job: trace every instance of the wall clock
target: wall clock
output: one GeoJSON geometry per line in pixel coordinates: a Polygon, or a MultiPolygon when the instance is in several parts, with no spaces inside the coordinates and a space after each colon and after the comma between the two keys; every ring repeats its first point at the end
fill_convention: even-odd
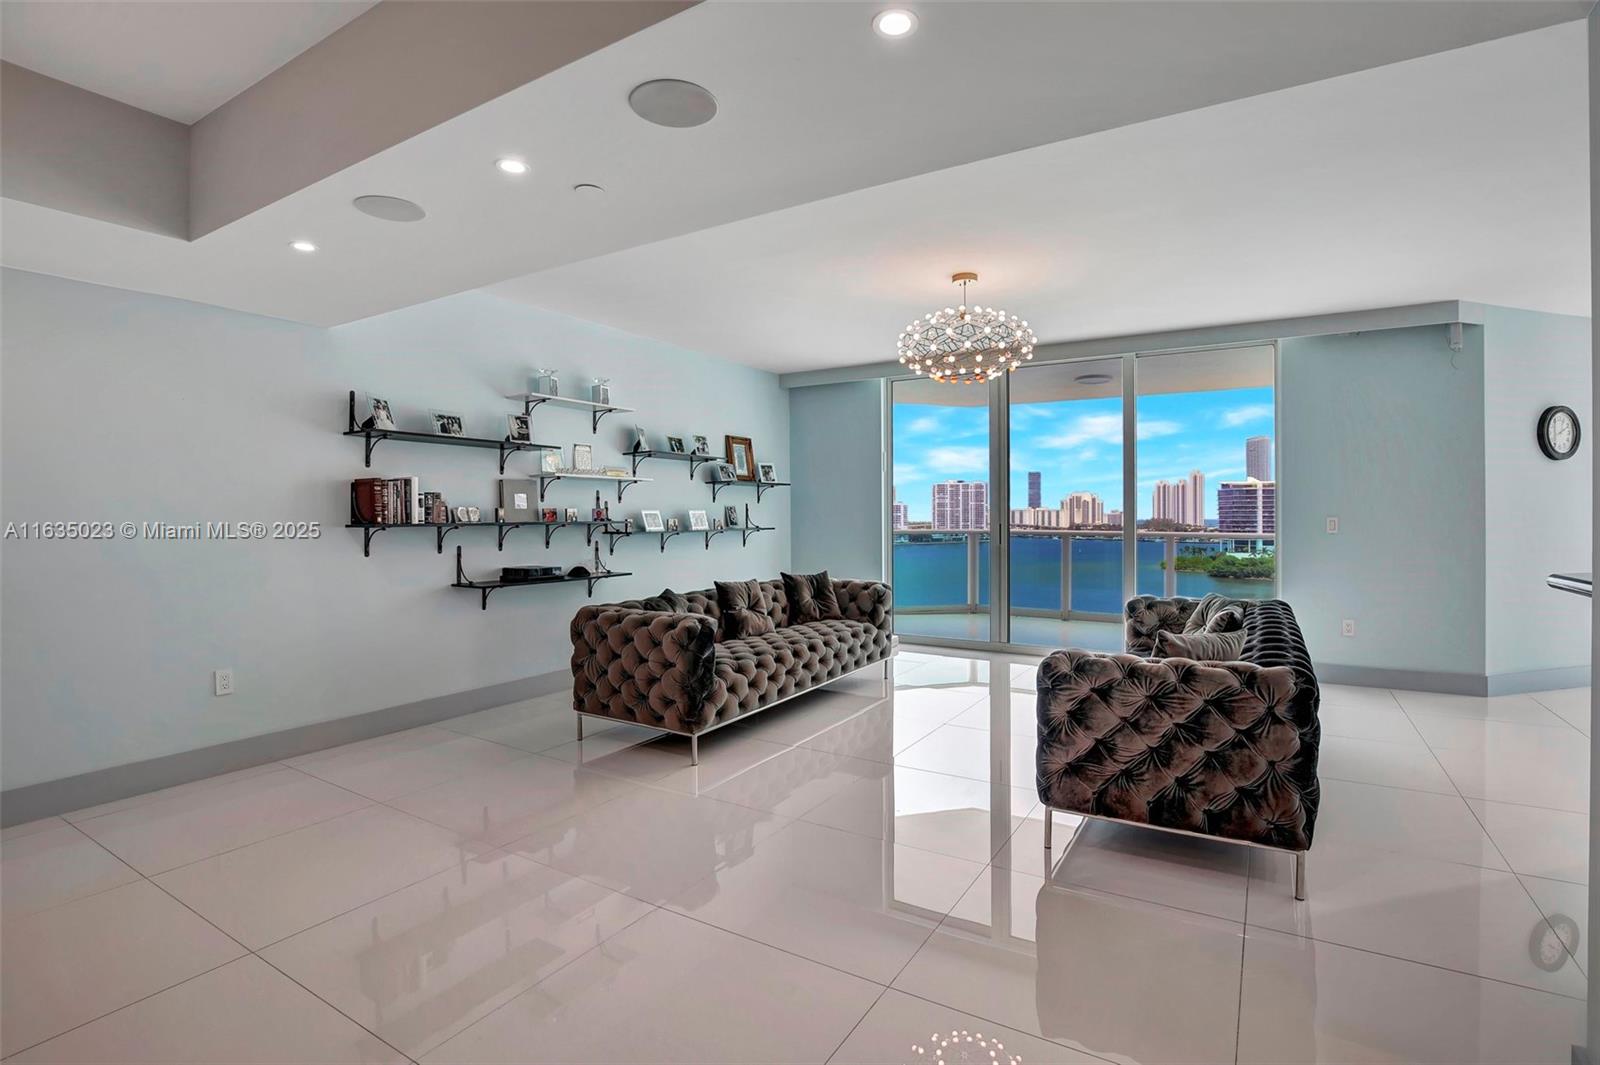
{"type": "Polygon", "coordinates": [[[1581,438],[1581,427],[1577,416],[1571,408],[1564,406],[1551,406],[1543,411],[1537,424],[1537,440],[1545,456],[1553,460],[1569,459],[1577,452],[1581,438]]]}

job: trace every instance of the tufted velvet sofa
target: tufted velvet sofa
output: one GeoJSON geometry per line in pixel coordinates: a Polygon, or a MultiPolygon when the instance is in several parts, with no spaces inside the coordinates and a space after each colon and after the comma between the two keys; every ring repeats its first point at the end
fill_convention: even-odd
{"type": "Polygon", "coordinates": [[[1245,613],[1245,640],[1241,661],[1224,663],[1150,658],[1159,630],[1180,632],[1198,601],[1139,597],[1127,603],[1124,655],[1056,650],[1040,664],[1037,682],[1037,787],[1048,812],[1057,809],[1295,852],[1297,898],[1304,898],[1304,853],[1312,843],[1319,797],[1317,771],[1319,689],[1302,636],[1289,605],[1277,599],[1251,603],[1245,613]]]}
{"type": "MultiPolygon", "coordinates": [[[[653,611],[637,600],[581,607],[571,624],[573,700],[582,736],[582,715],[598,715],[692,737],[878,662],[886,662],[890,654],[892,596],[889,585],[878,581],[833,580],[842,618],[791,624],[784,584],[780,581],[761,581],[774,633],[718,641],[719,611],[715,590],[685,593],[687,612],[653,611]]],[[[698,743],[694,743],[691,758],[697,761],[698,743]]]]}

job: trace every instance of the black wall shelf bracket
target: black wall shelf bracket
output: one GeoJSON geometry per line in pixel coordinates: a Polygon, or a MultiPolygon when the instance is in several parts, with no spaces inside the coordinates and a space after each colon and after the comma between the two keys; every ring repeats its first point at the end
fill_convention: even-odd
{"type": "Polygon", "coordinates": [[[708,482],[712,487],[712,498],[715,502],[722,489],[734,486],[754,486],[756,491],[756,500],[758,504],[765,492],[773,488],[790,486],[791,482],[759,481],[713,481],[708,482]]]}
{"type": "Polygon", "coordinates": [[[637,476],[641,461],[654,458],[681,461],[685,461],[688,466],[689,480],[694,481],[699,467],[713,461],[713,457],[708,454],[696,452],[681,452],[650,450],[628,451],[632,464],[632,473],[637,476]]]}
{"type": "Polygon", "coordinates": [[[545,499],[547,490],[550,484],[563,479],[574,479],[613,482],[617,483],[617,499],[620,504],[625,489],[634,484],[652,480],[648,478],[633,478],[613,477],[596,474],[570,473],[547,473],[538,475],[539,487],[539,498],[542,503],[545,499]]]}
{"type": "Polygon", "coordinates": [[[731,530],[725,528],[721,529],[713,529],[704,531],[705,547],[709,551],[711,544],[711,540],[715,537],[731,530]]]}
{"type": "Polygon", "coordinates": [[[747,546],[749,536],[759,532],[771,531],[776,527],[766,527],[752,524],[750,520],[750,507],[747,503],[744,509],[745,523],[741,530],[742,546],[747,546]]]}
{"type": "Polygon", "coordinates": [[[348,426],[343,435],[360,438],[364,440],[364,463],[367,468],[372,467],[372,456],[377,443],[390,440],[438,445],[492,449],[498,451],[500,472],[504,474],[508,454],[521,451],[561,451],[560,446],[527,442],[515,442],[506,438],[498,439],[458,436],[448,436],[426,433],[364,427],[357,419],[355,401],[356,394],[352,389],[348,394],[348,426]]]}
{"type": "Polygon", "coordinates": [[[597,403],[568,397],[543,395],[538,393],[520,393],[505,397],[523,400],[525,414],[530,416],[535,408],[547,403],[587,410],[591,418],[591,434],[597,433],[599,420],[611,412],[631,412],[632,408],[597,403]]]}
{"type": "Polygon", "coordinates": [[[480,609],[486,611],[488,599],[492,592],[503,588],[572,583],[585,583],[588,596],[592,598],[595,584],[601,580],[613,577],[631,576],[629,572],[613,571],[587,572],[579,576],[566,575],[545,579],[522,581],[472,581],[465,575],[462,559],[462,548],[458,545],[456,551],[456,578],[451,587],[480,592],[480,609]]]}

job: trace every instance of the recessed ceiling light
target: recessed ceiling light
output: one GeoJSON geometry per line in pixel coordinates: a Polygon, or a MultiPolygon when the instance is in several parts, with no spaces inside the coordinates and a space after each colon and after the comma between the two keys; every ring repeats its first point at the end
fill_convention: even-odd
{"type": "Polygon", "coordinates": [[[365,195],[354,198],[351,205],[363,213],[382,220],[397,222],[413,222],[421,220],[426,217],[426,213],[422,207],[414,202],[402,198],[384,195],[365,195]]]}
{"type": "Polygon", "coordinates": [[[497,160],[495,164],[500,171],[510,175],[522,175],[529,172],[530,166],[524,160],[512,157],[505,157],[497,160]]]}
{"type": "Polygon", "coordinates": [[[317,245],[310,240],[299,239],[290,242],[289,246],[295,251],[303,253],[314,253],[317,249],[317,245]]]}
{"type": "Polygon", "coordinates": [[[1074,380],[1079,384],[1088,385],[1099,385],[1108,383],[1113,380],[1113,375],[1106,373],[1085,373],[1076,376],[1074,380]]]}
{"type": "Polygon", "coordinates": [[[629,93],[628,104],[641,118],[658,125],[674,128],[689,128],[707,123],[717,114],[718,104],[713,95],[702,86],[678,79],[658,79],[639,84],[629,93]]]}
{"type": "Polygon", "coordinates": [[[877,14],[873,20],[873,27],[879,35],[889,38],[899,38],[907,36],[914,32],[917,27],[917,18],[911,11],[903,9],[888,9],[877,14]]]}

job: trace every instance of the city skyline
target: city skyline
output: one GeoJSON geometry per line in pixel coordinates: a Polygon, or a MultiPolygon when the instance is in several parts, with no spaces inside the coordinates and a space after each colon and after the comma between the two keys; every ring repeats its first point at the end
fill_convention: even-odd
{"type": "MultiPolygon", "coordinates": [[[[1135,522],[1152,519],[1152,493],[1157,481],[1187,480],[1196,469],[1203,476],[1202,510],[1207,521],[1218,515],[1217,485],[1247,479],[1247,439],[1264,438],[1269,464],[1275,432],[1273,388],[1256,388],[1147,395],[1138,398],[1139,463],[1135,522]]],[[[1091,492],[1105,501],[1108,525],[1112,508],[1122,511],[1122,401],[1117,397],[1015,405],[1012,410],[1011,503],[1033,501],[1031,474],[1039,473],[1040,501],[1058,502],[1077,492],[1091,492]]],[[[988,481],[988,416],[987,407],[943,407],[926,404],[895,404],[893,421],[894,479],[898,500],[904,502],[909,524],[932,523],[932,485],[947,480],[988,481]]]]}

